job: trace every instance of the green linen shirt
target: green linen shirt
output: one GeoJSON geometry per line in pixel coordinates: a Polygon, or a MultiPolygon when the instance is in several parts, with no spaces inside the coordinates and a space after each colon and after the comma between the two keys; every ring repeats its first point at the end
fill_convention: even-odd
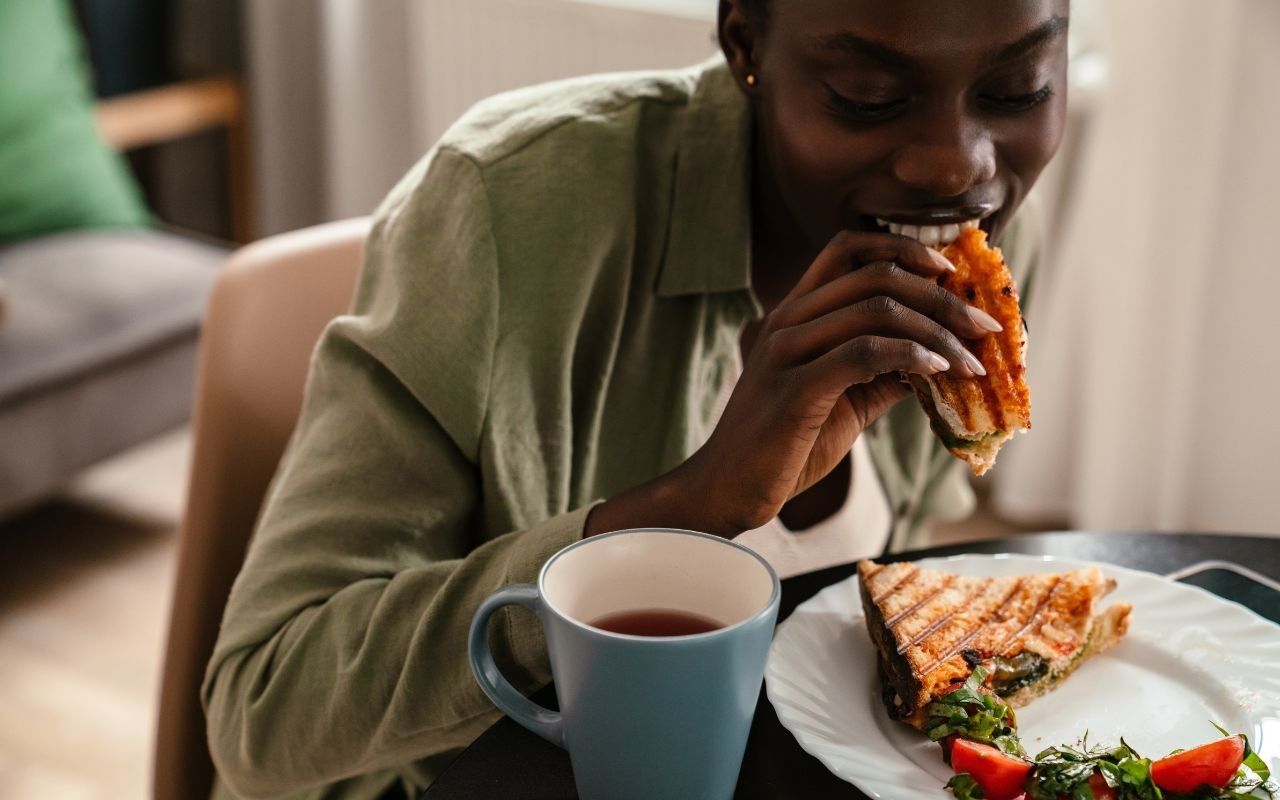
{"type": "MultiPolygon", "coordinates": [[[[227,607],[203,690],[211,748],[222,782],[214,795],[367,798],[400,781],[412,792],[426,787],[456,754],[500,715],[473,680],[466,652],[469,620],[482,598],[507,584],[533,581],[547,557],[579,538],[594,503],[673,468],[708,439],[714,400],[725,382],[742,327],[762,312],[750,286],[751,110],[719,57],[687,70],[596,76],[512,92],[479,104],[392,191],[376,215],[353,312],[330,323],[313,357],[304,408],[227,607]]],[[[907,401],[865,434],[896,519],[893,545],[905,544],[921,517],[967,514],[973,499],[957,462],[936,444],[916,403],[907,401]]],[[[552,678],[541,630],[531,614],[505,611],[490,637],[495,656],[514,686],[528,693],[552,678]]]]}

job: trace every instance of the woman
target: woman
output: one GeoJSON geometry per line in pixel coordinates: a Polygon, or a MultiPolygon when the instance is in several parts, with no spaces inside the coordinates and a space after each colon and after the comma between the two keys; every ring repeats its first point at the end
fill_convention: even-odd
{"type": "MultiPolygon", "coordinates": [[[[987,335],[995,323],[932,283],[946,262],[924,244],[975,220],[998,240],[1058,143],[1064,120],[1066,0],[862,3],[839,0],[734,0],[719,4],[720,57],[692,70],[582,79],[508,94],[475,107],[392,193],[378,214],[353,315],[331,325],[314,359],[305,408],[229,604],[205,686],[212,752],[225,784],[242,794],[363,798],[421,789],[498,714],[473,682],[465,652],[467,626],[478,601],[504,584],[533,581],[545,558],[583,535],[636,526],[682,527],[747,538],[787,559],[786,530],[815,527],[852,504],[867,511],[838,530],[866,553],[880,549],[890,523],[901,535],[925,514],[964,510],[963,481],[934,442],[913,402],[886,413],[907,395],[897,372],[981,371],[962,341],[987,335]]],[[[490,640],[512,684],[531,690],[551,679],[541,632],[528,616],[508,616],[490,640]]]]}

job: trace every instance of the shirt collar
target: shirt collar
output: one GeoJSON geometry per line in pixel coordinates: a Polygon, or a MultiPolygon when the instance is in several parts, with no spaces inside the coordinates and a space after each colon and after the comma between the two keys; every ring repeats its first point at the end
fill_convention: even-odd
{"type": "Polygon", "coordinates": [[[736,85],[722,56],[718,55],[696,68],[696,86],[685,113],[676,158],[673,198],[664,259],[655,290],[661,296],[750,289],[751,243],[750,225],[751,121],[749,102],[736,85]]]}

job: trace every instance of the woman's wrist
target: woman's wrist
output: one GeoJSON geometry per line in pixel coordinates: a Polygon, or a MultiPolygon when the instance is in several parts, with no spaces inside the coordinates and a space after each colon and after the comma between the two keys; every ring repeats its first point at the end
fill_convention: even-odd
{"type": "Polygon", "coordinates": [[[589,514],[584,530],[585,537],[616,530],[646,527],[674,528],[698,531],[730,539],[745,530],[719,518],[696,482],[687,473],[685,464],[640,486],[627,490],[595,506],[589,514]]]}

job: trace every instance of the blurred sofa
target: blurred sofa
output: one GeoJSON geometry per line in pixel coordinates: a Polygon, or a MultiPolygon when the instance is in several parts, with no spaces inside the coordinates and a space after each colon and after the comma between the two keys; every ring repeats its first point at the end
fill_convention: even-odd
{"type": "Polygon", "coordinates": [[[41,236],[0,247],[0,278],[4,294],[0,318],[0,515],[16,510],[58,490],[75,472],[182,423],[190,414],[197,339],[207,291],[227,249],[157,230],[81,230],[41,236]]]}
{"type": "Polygon", "coordinates": [[[181,137],[203,128],[238,120],[237,95],[224,83],[205,81],[186,87],[168,87],[95,102],[74,6],[65,0],[0,4],[0,176],[0,517],[57,492],[80,470],[182,423],[190,414],[199,327],[209,288],[230,247],[165,230],[155,223],[119,151],[181,137]]]}

